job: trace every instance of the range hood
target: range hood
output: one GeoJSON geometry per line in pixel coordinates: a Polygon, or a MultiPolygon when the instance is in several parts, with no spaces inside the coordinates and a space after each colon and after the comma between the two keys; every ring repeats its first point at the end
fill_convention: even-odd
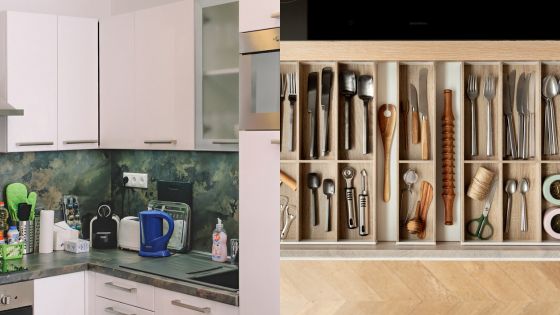
{"type": "Polygon", "coordinates": [[[22,109],[16,109],[6,102],[0,102],[0,116],[23,116],[24,114],[24,110],[22,109]]]}

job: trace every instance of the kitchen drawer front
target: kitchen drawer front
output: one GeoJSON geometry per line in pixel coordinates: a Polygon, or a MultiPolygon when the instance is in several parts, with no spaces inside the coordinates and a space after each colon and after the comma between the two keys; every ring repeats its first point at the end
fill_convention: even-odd
{"type": "Polygon", "coordinates": [[[153,315],[154,312],[146,310],[136,307],[125,304],[100,297],[95,297],[95,315],[153,315]]]}
{"type": "Polygon", "coordinates": [[[108,298],[120,302],[132,305],[149,310],[154,310],[154,287],[152,286],[143,284],[106,275],[97,273],[96,276],[95,292],[97,296],[108,298]]]}
{"type": "Polygon", "coordinates": [[[203,314],[216,315],[239,315],[239,308],[234,306],[208,300],[163,289],[155,288],[155,315],[199,315],[203,314]]]}

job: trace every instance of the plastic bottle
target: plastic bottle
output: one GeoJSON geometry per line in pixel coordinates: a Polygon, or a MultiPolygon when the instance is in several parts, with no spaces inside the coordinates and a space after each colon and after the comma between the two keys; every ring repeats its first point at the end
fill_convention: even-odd
{"type": "Polygon", "coordinates": [[[7,244],[14,244],[18,242],[19,242],[19,231],[18,231],[16,226],[10,226],[10,227],[7,234],[8,240],[7,244]]]}
{"type": "Polygon", "coordinates": [[[212,235],[212,260],[218,262],[225,262],[227,259],[227,236],[226,232],[223,228],[222,220],[218,217],[218,222],[214,231],[212,235]]]}
{"type": "Polygon", "coordinates": [[[4,239],[4,235],[3,231],[1,232],[0,233],[0,245],[6,244],[5,240],[4,239]]]}
{"type": "Polygon", "coordinates": [[[7,224],[8,217],[9,215],[4,203],[5,202],[0,201],[0,230],[3,234],[3,231],[8,230],[8,222],[7,224]]]}

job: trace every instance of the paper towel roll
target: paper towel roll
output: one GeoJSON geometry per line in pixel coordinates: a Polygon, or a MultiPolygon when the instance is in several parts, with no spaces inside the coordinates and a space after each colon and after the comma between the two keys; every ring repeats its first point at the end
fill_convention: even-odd
{"type": "MultiPolygon", "coordinates": [[[[547,209],[544,215],[543,222],[543,226],[546,232],[552,237],[556,239],[560,239],[560,233],[556,232],[552,226],[553,222],[552,221],[555,216],[560,215],[560,208],[550,208],[548,209],[547,209]]],[[[555,224],[557,224],[556,221],[555,224]]]]}
{"type": "Polygon", "coordinates": [[[40,210],[40,225],[39,248],[39,253],[53,253],[53,236],[54,214],[54,210],[40,210]]]}

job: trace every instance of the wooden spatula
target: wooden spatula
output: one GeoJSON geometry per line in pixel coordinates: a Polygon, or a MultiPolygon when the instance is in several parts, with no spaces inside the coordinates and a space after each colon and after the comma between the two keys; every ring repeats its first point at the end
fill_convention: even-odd
{"type": "Polygon", "coordinates": [[[390,153],[393,137],[395,127],[397,119],[397,115],[396,106],[389,104],[384,104],[379,108],[378,113],[378,122],[384,149],[384,181],[383,200],[387,203],[390,199],[390,176],[389,172],[390,160],[390,153]]]}

